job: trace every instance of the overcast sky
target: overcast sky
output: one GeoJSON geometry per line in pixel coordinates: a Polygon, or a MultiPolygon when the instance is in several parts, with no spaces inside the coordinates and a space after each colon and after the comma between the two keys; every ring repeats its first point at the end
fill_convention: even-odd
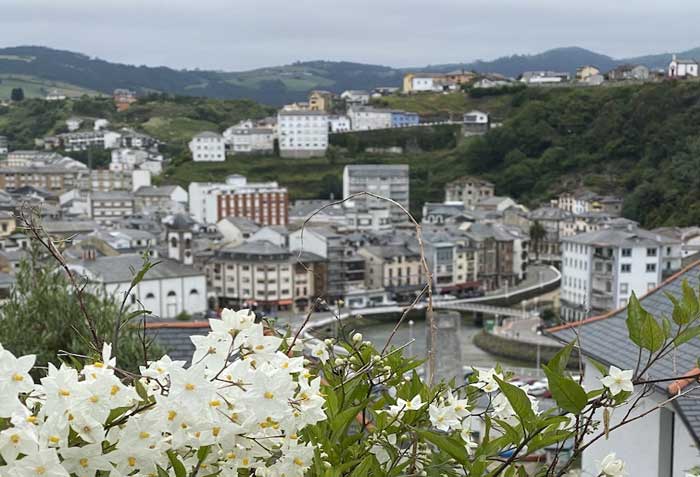
{"type": "Polygon", "coordinates": [[[39,45],[76,51],[111,61],[182,68],[240,70],[314,59],[344,60],[395,66],[413,66],[494,58],[517,53],[535,53],[558,46],[580,46],[616,57],[684,50],[700,45],[698,21],[700,14],[700,0],[503,0],[36,0],[0,0],[0,46],[39,45]]]}

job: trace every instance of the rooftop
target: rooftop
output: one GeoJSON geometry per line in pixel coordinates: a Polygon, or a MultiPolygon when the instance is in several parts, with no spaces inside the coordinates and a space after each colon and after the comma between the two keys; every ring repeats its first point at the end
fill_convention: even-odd
{"type": "MultiPolygon", "coordinates": [[[[143,257],[139,254],[125,254],[121,255],[106,257],[99,257],[94,260],[88,260],[76,261],[69,265],[75,265],[85,269],[103,283],[122,283],[131,282],[133,277],[132,270],[140,270],[143,265],[143,257]]],[[[166,258],[160,258],[158,264],[152,268],[144,278],[145,281],[162,279],[204,275],[204,272],[199,271],[192,267],[184,265],[174,260],[166,258]]]]}
{"type": "Polygon", "coordinates": [[[608,227],[595,231],[588,232],[569,237],[562,238],[563,241],[602,247],[639,246],[652,246],[667,245],[680,242],[676,239],[631,226],[628,228],[608,227]]]}

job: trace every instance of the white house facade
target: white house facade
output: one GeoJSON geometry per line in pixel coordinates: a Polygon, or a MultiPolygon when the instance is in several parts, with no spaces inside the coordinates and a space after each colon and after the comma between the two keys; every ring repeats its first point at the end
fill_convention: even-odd
{"type": "Polygon", "coordinates": [[[328,146],[329,118],[327,114],[321,111],[295,110],[283,110],[278,113],[279,148],[281,157],[298,158],[323,156],[328,146]]]}
{"type": "Polygon", "coordinates": [[[190,151],[195,162],[221,162],[225,161],[225,142],[223,136],[215,132],[205,131],[195,136],[189,144],[190,151]]]}

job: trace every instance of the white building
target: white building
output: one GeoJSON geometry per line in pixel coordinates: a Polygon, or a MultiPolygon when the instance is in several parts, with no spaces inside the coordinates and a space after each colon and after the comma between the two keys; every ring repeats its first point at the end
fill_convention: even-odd
{"type": "Polygon", "coordinates": [[[678,59],[675,54],[674,54],[668,68],[668,76],[671,78],[677,78],[698,77],[698,62],[694,60],[688,60],[678,59]]]}
{"type": "Polygon", "coordinates": [[[523,73],[520,81],[527,84],[549,84],[567,82],[570,78],[568,73],[549,71],[529,71],[523,73]]]}
{"type": "Polygon", "coordinates": [[[328,115],[321,111],[295,110],[283,110],[278,113],[279,148],[281,157],[299,158],[308,157],[323,156],[328,146],[329,122],[328,115]]]}
{"type": "Polygon", "coordinates": [[[276,135],[273,128],[261,127],[257,127],[250,121],[245,121],[224,131],[223,135],[227,149],[230,154],[250,154],[254,153],[263,154],[271,154],[274,149],[274,142],[276,135]]]}
{"type": "Polygon", "coordinates": [[[100,118],[94,120],[93,127],[94,130],[97,131],[105,129],[110,125],[110,122],[106,119],[100,118]]]}
{"type": "MultiPolygon", "coordinates": [[[[355,194],[363,192],[369,192],[378,196],[394,200],[407,209],[409,205],[409,165],[379,165],[364,164],[360,165],[346,165],[343,172],[343,198],[346,199],[355,194]]],[[[362,195],[353,199],[357,206],[367,208],[377,206],[384,207],[387,201],[373,197],[362,195]]],[[[391,214],[392,222],[405,222],[407,218],[400,208],[392,205],[391,214]]]]}
{"type": "MultiPolygon", "coordinates": [[[[136,309],[139,302],[155,316],[168,319],[175,319],[180,313],[199,314],[207,311],[207,293],[205,273],[171,259],[161,258],[159,262],[132,291],[126,302],[129,309],[136,309]]],[[[138,254],[124,254],[115,256],[90,258],[69,264],[71,270],[89,279],[90,286],[103,288],[108,294],[121,298],[128,289],[133,278],[132,270],[140,270],[142,266],[142,257],[138,254]]]]}
{"type": "Polygon", "coordinates": [[[359,90],[347,90],[342,92],[340,96],[347,104],[355,104],[364,105],[369,103],[370,99],[370,95],[367,91],[359,90]]]}
{"type": "Polygon", "coordinates": [[[91,218],[100,225],[110,225],[119,220],[134,213],[134,197],[131,193],[120,191],[114,191],[110,192],[93,192],[88,194],[88,205],[91,218]]]}
{"type": "Polygon", "coordinates": [[[81,126],[83,122],[83,119],[78,117],[69,117],[65,122],[69,132],[77,131],[81,126]]]}
{"type": "Polygon", "coordinates": [[[411,92],[422,92],[441,91],[443,87],[435,81],[436,75],[432,74],[414,74],[410,80],[411,82],[411,92]]]}
{"type": "Polygon", "coordinates": [[[613,310],[626,305],[632,293],[641,296],[658,286],[665,276],[681,268],[681,243],[677,240],[629,225],[624,227],[611,226],[594,231],[562,238],[562,265],[561,296],[563,317],[568,320],[576,320],[586,317],[589,309],[603,312],[613,310]]]}
{"type": "Polygon", "coordinates": [[[334,115],[329,117],[329,122],[330,132],[333,133],[346,132],[352,130],[351,122],[350,118],[345,115],[334,115]]]}
{"type": "Polygon", "coordinates": [[[214,132],[206,131],[196,135],[189,144],[189,148],[192,154],[193,161],[198,162],[221,162],[225,161],[225,142],[223,136],[214,132]]]}
{"type": "Polygon", "coordinates": [[[392,124],[392,110],[383,110],[365,106],[355,106],[348,109],[348,115],[350,119],[352,130],[356,131],[363,130],[386,129],[391,128],[392,124]]]}
{"type": "Polygon", "coordinates": [[[135,203],[134,207],[136,212],[145,212],[145,213],[157,211],[168,213],[177,213],[184,212],[188,201],[188,194],[186,190],[177,185],[168,185],[164,186],[143,186],[134,191],[135,203]]]}

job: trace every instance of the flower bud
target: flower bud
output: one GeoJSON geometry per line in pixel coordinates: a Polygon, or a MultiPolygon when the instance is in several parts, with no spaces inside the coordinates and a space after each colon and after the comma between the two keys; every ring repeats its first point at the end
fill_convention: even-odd
{"type": "Polygon", "coordinates": [[[323,461],[323,466],[328,469],[331,468],[331,463],[327,461],[323,461]]]}
{"type": "Polygon", "coordinates": [[[363,337],[361,333],[356,333],[352,336],[352,340],[354,343],[358,343],[362,341],[363,339],[363,337]]]}
{"type": "Polygon", "coordinates": [[[332,346],[333,344],[333,339],[329,338],[328,338],[324,340],[324,343],[328,346],[332,346]]]}

